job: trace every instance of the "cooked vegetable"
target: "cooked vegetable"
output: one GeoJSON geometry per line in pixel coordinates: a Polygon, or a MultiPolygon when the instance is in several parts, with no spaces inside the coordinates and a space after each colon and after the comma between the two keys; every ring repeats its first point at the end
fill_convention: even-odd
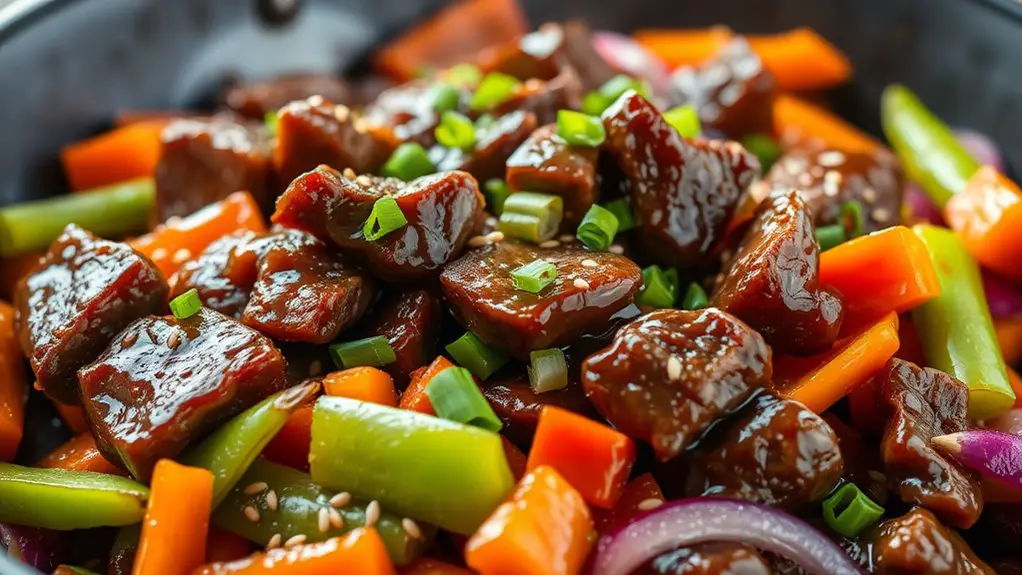
{"type": "Polygon", "coordinates": [[[945,218],[949,227],[957,233],[965,246],[981,265],[1016,280],[1022,280],[1022,272],[1018,264],[1022,255],[1022,193],[1017,184],[992,167],[984,166],[974,173],[961,190],[948,200],[945,206],[945,218]]]}
{"type": "Polygon", "coordinates": [[[527,368],[531,387],[536,394],[563,389],[568,386],[568,369],[564,353],[558,348],[530,351],[530,364],[527,368]]]}
{"type": "Polygon", "coordinates": [[[635,300],[637,304],[653,308],[673,308],[677,297],[678,286],[676,277],[672,278],[660,266],[653,265],[643,269],[643,285],[635,300]]]}
{"type": "Polygon", "coordinates": [[[518,192],[510,195],[504,203],[500,217],[500,230],[510,236],[535,243],[539,243],[551,239],[557,232],[563,217],[563,199],[558,196],[528,192],[518,192]]]}
{"type": "Polygon", "coordinates": [[[847,483],[839,489],[822,503],[823,517],[828,526],[837,533],[848,538],[854,538],[865,529],[881,519],[884,513],[884,509],[871,500],[853,483],[847,483]]]}
{"type": "Polygon", "coordinates": [[[742,145],[759,159],[764,174],[768,173],[770,169],[783,154],[783,150],[775,139],[771,136],[767,134],[754,133],[746,136],[741,140],[742,145]]]}
{"type": "Polygon", "coordinates": [[[340,369],[364,366],[380,367],[390,364],[396,360],[396,356],[387,339],[381,336],[374,336],[354,341],[332,344],[329,349],[335,365],[340,369]]]}
{"type": "Polygon", "coordinates": [[[390,196],[385,196],[376,200],[369,215],[363,227],[363,233],[367,241],[375,241],[407,225],[407,220],[394,198],[390,196]]]}
{"type": "Polygon", "coordinates": [[[302,471],[308,471],[309,467],[308,459],[311,443],[311,427],[313,411],[313,404],[308,404],[297,409],[278,433],[267,445],[262,454],[267,460],[302,471]]]}
{"type": "Polygon", "coordinates": [[[236,561],[225,563],[214,563],[195,570],[192,575],[287,575],[291,574],[314,575],[336,575],[342,573],[357,573],[361,575],[395,575],[395,571],[388,557],[382,541],[374,528],[363,529],[359,528],[343,536],[316,543],[296,545],[281,549],[273,549],[236,561]]]}
{"type": "Polygon", "coordinates": [[[843,226],[839,224],[824,226],[816,229],[816,238],[820,248],[821,252],[825,252],[845,242],[847,238],[845,230],[843,226]]]}
{"type": "Polygon", "coordinates": [[[981,275],[984,291],[992,318],[996,321],[1003,319],[1009,319],[1022,316],[1022,291],[1013,283],[996,274],[985,269],[981,269],[981,275]]]}
{"type": "Polygon", "coordinates": [[[432,377],[425,390],[438,417],[449,420],[481,428],[495,433],[500,431],[502,424],[479,389],[468,369],[457,367],[449,367],[432,377]]]}
{"type": "Polygon", "coordinates": [[[999,171],[1003,171],[1004,165],[1002,154],[997,145],[991,138],[981,133],[970,130],[955,129],[954,132],[958,141],[966,151],[970,154],[982,165],[991,166],[999,171]]]}
{"type": "Polygon", "coordinates": [[[702,131],[698,113],[694,107],[690,105],[683,105],[671,109],[663,113],[664,120],[676,130],[683,138],[695,138],[700,136],[702,131]]]}
{"type": "Polygon", "coordinates": [[[506,181],[499,179],[489,179],[484,184],[484,194],[486,201],[486,207],[499,218],[502,214],[505,203],[512,193],[506,181]]]}
{"type": "Polygon", "coordinates": [[[418,412],[430,415],[436,415],[432,405],[424,390],[435,375],[455,365],[443,356],[439,356],[428,366],[420,369],[413,373],[409,386],[401,397],[399,408],[418,412]]]}
{"type": "Polygon", "coordinates": [[[462,534],[471,534],[511,490],[513,481],[498,435],[482,429],[412,412],[337,397],[322,397],[316,404],[312,430],[311,479],[327,488],[350,492],[359,497],[378,500],[383,508],[462,534]]]}
{"type": "Polygon", "coordinates": [[[993,479],[1016,490],[1022,490],[1022,437],[1016,434],[984,429],[972,429],[964,431],[933,437],[931,443],[939,449],[952,457],[964,466],[977,472],[986,478],[993,479]]]}
{"type": "Polygon", "coordinates": [[[139,178],[151,178],[154,174],[161,154],[161,132],[166,125],[166,121],[144,121],[117,128],[93,138],[65,146],[61,151],[61,160],[65,174],[73,190],[83,192],[139,178]]]}
{"type": "Polygon", "coordinates": [[[880,143],[843,119],[826,110],[796,96],[788,94],[780,94],[775,101],[774,115],[775,131],[783,138],[789,134],[801,142],[807,143],[817,141],[824,143],[827,147],[854,152],[862,152],[871,153],[883,147],[880,143]]]}
{"type": "Polygon", "coordinates": [[[584,147],[598,147],[607,137],[602,123],[599,117],[569,110],[559,110],[557,114],[557,135],[570,145],[584,147]]]}
{"type": "Polygon", "coordinates": [[[412,564],[401,570],[401,575],[474,575],[473,572],[463,568],[431,558],[422,558],[417,560],[412,564]]]}
{"type": "Polygon", "coordinates": [[[553,264],[541,259],[537,259],[512,271],[511,275],[517,288],[532,293],[540,293],[557,278],[557,269],[553,264]]]}
{"type": "Polygon", "coordinates": [[[134,562],[133,575],[158,575],[189,574],[203,563],[214,485],[213,474],[204,469],[181,465],[170,460],[164,459],[158,462],[154,470],[152,481],[152,492],[148,502],[138,547],[134,562]]]}
{"type": "MultiPolygon", "coordinates": [[[[65,556],[65,538],[63,532],[17,525],[11,525],[0,523],[0,554],[5,554],[9,557],[26,564],[44,573],[48,573],[57,567],[57,563],[65,556]]],[[[23,575],[32,575],[27,572],[23,575]]]]}
{"type": "Polygon", "coordinates": [[[502,367],[509,361],[508,355],[502,351],[483,343],[472,331],[468,331],[459,338],[446,346],[446,350],[458,364],[466,368],[475,376],[485,380],[502,367]]]}
{"type": "Polygon", "coordinates": [[[597,204],[593,204],[585,214],[576,232],[576,237],[588,248],[595,250],[607,250],[613,242],[619,226],[617,218],[614,213],[597,204]]]}
{"type": "Polygon", "coordinates": [[[436,171],[436,167],[424,148],[420,144],[409,142],[400,145],[382,167],[380,173],[384,176],[397,178],[406,181],[411,181],[419,177],[434,173],[436,171]]]}
{"type": "Polygon", "coordinates": [[[913,321],[921,338],[928,364],[956,377],[969,386],[969,416],[973,419],[988,419],[1010,408],[1015,401],[995,335],[990,315],[983,291],[978,267],[960,240],[952,231],[927,225],[917,225],[912,229],[923,241],[932,257],[941,287],[941,294],[913,310],[913,321]]]}
{"type": "Polygon", "coordinates": [[[618,222],[618,227],[617,231],[621,233],[635,228],[637,224],[635,214],[628,199],[620,198],[606,203],[601,206],[614,215],[618,222]]]}
{"type": "Polygon", "coordinates": [[[477,139],[475,126],[471,119],[456,111],[450,110],[442,113],[440,123],[435,131],[437,142],[444,146],[469,151],[474,147],[477,139]]]}
{"type": "Polygon", "coordinates": [[[651,96],[651,88],[647,82],[624,75],[618,75],[609,80],[598,89],[585,95],[581,105],[582,111],[586,114],[593,116],[599,116],[622,95],[632,89],[640,95],[647,98],[651,96]]]}
{"type": "Polygon", "coordinates": [[[125,475],[124,471],[107,461],[99,451],[93,436],[90,432],[85,432],[74,437],[60,446],[37,463],[36,467],[52,469],[62,469],[70,471],[83,471],[114,475],[125,475]]]}
{"type": "Polygon", "coordinates": [[[202,307],[202,304],[199,298],[197,290],[193,288],[176,297],[170,301],[169,306],[175,318],[179,320],[183,320],[198,314],[202,307]]]}
{"type": "Polygon", "coordinates": [[[478,112],[491,110],[510,98],[521,83],[515,78],[505,74],[494,72],[483,77],[473,94],[469,104],[472,110],[478,112]]]}
{"type": "Polygon", "coordinates": [[[687,288],[679,308],[686,310],[695,310],[707,307],[709,303],[709,299],[703,287],[695,282],[691,282],[687,288]]]}
{"type": "Polygon", "coordinates": [[[323,383],[324,390],[327,395],[344,397],[396,407],[398,403],[397,393],[395,389],[393,380],[389,374],[375,367],[363,366],[330,373],[324,378],[323,383]]]}
{"type": "Polygon", "coordinates": [[[28,382],[21,357],[21,350],[15,326],[15,309],[6,302],[0,301],[0,462],[13,460],[16,454],[23,435],[25,408],[25,400],[28,390],[28,382]]]}

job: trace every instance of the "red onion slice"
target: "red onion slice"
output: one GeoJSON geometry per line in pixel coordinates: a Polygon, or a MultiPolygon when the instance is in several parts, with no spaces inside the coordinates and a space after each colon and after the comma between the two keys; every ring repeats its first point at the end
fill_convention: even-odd
{"type": "Polygon", "coordinates": [[[995,318],[1009,319],[1022,315],[1022,292],[1016,284],[982,268],[981,272],[984,289],[991,315],[995,318]]]}
{"type": "Polygon", "coordinates": [[[63,537],[59,532],[38,528],[9,524],[0,524],[0,553],[7,548],[7,554],[16,560],[31,566],[45,573],[50,573],[59,565],[63,551],[63,537]]]}
{"type": "Polygon", "coordinates": [[[615,32],[601,31],[594,31],[592,35],[592,44],[597,53],[614,68],[627,75],[648,81],[655,95],[662,97],[666,95],[669,88],[670,69],[665,63],[630,37],[615,32]]]}
{"type": "Polygon", "coordinates": [[[959,142],[978,162],[984,165],[990,165],[1001,171],[1003,170],[1003,163],[1002,156],[999,149],[992,139],[981,133],[966,129],[959,129],[954,131],[959,142]]]}
{"type": "Polygon", "coordinates": [[[600,539],[594,556],[592,575],[627,575],[652,558],[677,548],[701,543],[729,541],[748,544],[785,557],[797,563],[808,573],[818,575],[856,575],[862,572],[859,566],[835,543],[806,523],[782,511],[741,500],[707,497],[701,497],[672,502],[636,518],[615,532],[600,539]]]}
{"type": "Polygon", "coordinates": [[[975,470],[984,477],[996,480],[1017,490],[1022,490],[1022,436],[985,429],[973,429],[966,431],[935,437],[930,442],[966,467],[975,470]]]}

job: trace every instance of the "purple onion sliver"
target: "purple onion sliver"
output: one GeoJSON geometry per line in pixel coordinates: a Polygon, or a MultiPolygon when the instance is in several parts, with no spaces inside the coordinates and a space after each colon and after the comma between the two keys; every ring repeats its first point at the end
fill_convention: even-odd
{"type": "Polygon", "coordinates": [[[669,67],[656,56],[643,47],[633,39],[620,33],[604,31],[594,31],[592,35],[592,44],[597,53],[614,68],[630,76],[648,81],[655,95],[662,97],[667,93],[669,81],[669,67]]]}
{"type": "Polygon", "coordinates": [[[786,557],[813,575],[856,575],[861,573],[860,567],[835,543],[806,523],[781,511],[745,501],[721,498],[702,497],[672,502],[636,518],[615,532],[600,539],[595,552],[592,575],[626,575],[657,555],[677,548],[701,543],[730,541],[743,543],[786,557]]]}
{"type": "Polygon", "coordinates": [[[1012,434],[983,429],[973,429],[934,438],[933,444],[968,468],[976,471],[986,478],[993,479],[1013,489],[1022,490],[1022,437],[1012,434]]]}
{"type": "Polygon", "coordinates": [[[955,133],[959,141],[966,150],[980,163],[984,165],[992,165],[1000,171],[1003,171],[1003,162],[1001,153],[999,149],[992,139],[981,133],[966,129],[957,129],[955,133]]]}
{"type": "Polygon", "coordinates": [[[1022,289],[1011,281],[985,269],[981,269],[984,290],[991,315],[995,318],[1004,319],[1014,318],[1022,315],[1022,289]]]}
{"type": "Polygon", "coordinates": [[[63,539],[60,533],[51,530],[24,526],[0,523],[0,547],[6,548],[8,555],[44,573],[50,573],[60,565],[63,548],[63,539]]]}
{"type": "Polygon", "coordinates": [[[910,182],[905,187],[905,202],[909,207],[914,218],[918,221],[926,222],[938,226],[946,226],[941,211],[937,208],[926,194],[921,190],[917,184],[910,182]]]}

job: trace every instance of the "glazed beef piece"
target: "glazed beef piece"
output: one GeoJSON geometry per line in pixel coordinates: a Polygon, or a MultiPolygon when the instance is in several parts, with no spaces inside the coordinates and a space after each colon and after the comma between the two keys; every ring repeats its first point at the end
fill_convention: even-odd
{"type": "Polygon", "coordinates": [[[169,280],[171,299],[191,289],[196,289],[203,305],[231,317],[240,318],[256,280],[258,258],[268,244],[260,239],[265,235],[247,230],[227,235],[209,245],[197,258],[185,262],[169,280]]]}
{"type": "Polygon", "coordinates": [[[841,223],[841,208],[846,202],[853,201],[860,203],[865,234],[901,223],[901,209],[905,179],[900,163],[894,155],[884,150],[873,153],[849,152],[823,148],[808,148],[802,147],[790,150],[774,164],[766,178],[752,187],[750,191],[754,199],[761,200],[774,191],[787,191],[795,188],[809,207],[815,224],[821,226],[841,223]]]}
{"type": "Polygon", "coordinates": [[[635,571],[631,575],[773,575],[774,572],[769,563],[754,547],[736,543],[706,543],[690,547],[686,547],[662,554],[651,560],[635,571]]]}
{"type": "Polygon", "coordinates": [[[95,362],[78,371],[85,409],[100,450],[107,459],[118,463],[141,481],[147,480],[157,459],[176,457],[191,440],[201,437],[225,421],[285,386],[285,361],[270,339],[252,329],[213,310],[203,309],[196,315],[180,321],[171,316],[141,318],[126,327],[95,362]]]}
{"type": "Polygon", "coordinates": [[[521,360],[527,360],[530,351],[566,345],[585,333],[601,332],[614,314],[631,303],[642,282],[640,269],[628,259],[608,252],[595,252],[573,247],[542,249],[530,244],[504,241],[471,251],[446,267],[440,278],[445,299],[462,325],[474,332],[487,344],[504,350],[521,360]],[[515,287],[511,272],[538,259],[542,259],[557,267],[557,278],[539,293],[526,292],[515,287]]]}
{"type": "Polygon", "coordinates": [[[844,465],[836,433],[822,418],[799,403],[763,394],[746,408],[736,421],[730,422],[719,446],[700,456],[697,463],[692,466],[696,477],[692,485],[692,496],[717,495],[748,500],[784,509],[796,509],[825,497],[842,477],[844,465]]]}
{"type": "Polygon", "coordinates": [[[35,374],[37,384],[51,399],[68,404],[80,404],[76,373],[78,369],[96,359],[118,333],[134,320],[165,308],[168,290],[167,283],[153,263],[124,244],[100,239],[71,223],[51,245],[45,257],[17,285],[14,295],[18,338],[35,374]]]}
{"type": "Polygon", "coordinates": [[[505,164],[514,151],[525,141],[537,126],[535,114],[524,112],[514,112],[497,119],[490,127],[480,130],[477,134],[477,141],[473,149],[467,153],[457,148],[446,148],[438,145],[431,150],[431,155],[439,172],[459,170],[469,173],[479,181],[495,178],[503,178],[505,173],[505,164]]]}
{"type": "Polygon", "coordinates": [[[507,161],[506,180],[512,191],[530,191],[558,195],[564,199],[564,223],[573,228],[579,224],[588,209],[597,201],[596,174],[598,149],[569,145],[557,135],[557,124],[550,124],[537,129],[514,153],[507,161]]]}
{"type": "Polygon", "coordinates": [[[282,230],[266,238],[268,246],[258,262],[258,273],[250,298],[241,318],[243,323],[277,340],[323,344],[333,341],[345,329],[355,324],[367,310],[373,298],[373,282],[369,276],[335,256],[324,243],[310,234],[297,230],[282,230]]]}
{"type": "Polygon", "coordinates": [[[352,104],[357,92],[345,81],[332,75],[311,73],[299,73],[280,76],[269,80],[244,83],[229,88],[221,97],[224,105],[241,115],[262,121],[268,112],[275,112],[280,108],[293,101],[319,96],[326,100],[343,104],[352,104]]]}
{"type": "Polygon", "coordinates": [[[881,445],[882,454],[888,476],[896,482],[902,499],[906,502],[920,505],[936,513],[946,522],[956,527],[967,528],[975,523],[983,509],[982,494],[977,476],[948,459],[932,447],[930,441],[934,437],[968,429],[968,390],[966,385],[946,373],[930,368],[922,368],[910,362],[894,358],[889,361],[875,379],[879,384],[879,395],[887,423],[881,445]]]}
{"type": "Polygon", "coordinates": [[[737,252],[724,271],[723,278],[713,295],[712,304],[738,317],[760,332],[776,352],[796,355],[811,355],[829,349],[837,337],[843,315],[843,307],[838,293],[819,287],[819,248],[808,207],[796,191],[776,192],[760,204],[750,228],[746,233],[737,252]]]}
{"type": "Polygon", "coordinates": [[[595,419],[600,417],[586,397],[580,384],[577,380],[577,366],[574,370],[569,366],[569,384],[565,389],[537,394],[532,390],[528,378],[523,375],[509,377],[486,383],[482,392],[504,424],[501,432],[517,444],[524,446],[530,444],[538,423],[540,413],[545,405],[553,405],[595,419]]]}
{"type": "Polygon", "coordinates": [[[442,305],[439,299],[428,291],[421,289],[407,289],[390,293],[376,307],[361,331],[365,337],[380,335],[386,337],[395,353],[396,362],[382,368],[392,376],[401,391],[409,384],[411,371],[428,364],[435,358],[439,327],[442,317],[442,305]]]}
{"type": "Polygon", "coordinates": [[[659,310],[638,318],[618,332],[610,346],[590,356],[582,365],[582,382],[587,395],[601,413],[622,432],[651,443],[659,459],[666,461],[675,457],[703,432],[707,426],[745,401],[753,391],[769,383],[772,373],[771,352],[761,336],[736,318],[717,309],[709,308],[699,311],[659,310]]]}
{"type": "Polygon", "coordinates": [[[572,69],[567,69],[559,75],[549,81],[537,80],[529,80],[520,84],[510,97],[499,104],[494,110],[495,115],[502,115],[517,111],[530,112],[536,115],[539,125],[556,122],[558,111],[562,109],[578,109],[583,95],[580,81],[576,73],[572,69]]]}
{"type": "Polygon", "coordinates": [[[871,534],[873,563],[871,572],[881,575],[994,575],[995,571],[980,560],[958,534],[942,525],[930,511],[916,507],[904,516],[882,522],[871,534]]]}
{"type": "Polygon", "coordinates": [[[552,79],[560,73],[563,66],[564,34],[562,26],[555,23],[547,23],[513,43],[487,51],[481,57],[480,67],[487,72],[498,72],[512,76],[524,82],[531,79],[546,80],[552,79]]]}
{"type": "Polygon", "coordinates": [[[365,109],[362,119],[374,131],[385,129],[392,134],[396,142],[412,141],[428,147],[436,143],[434,131],[439,123],[439,116],[434,106],[434,90],[436,85],[432,80],[419,79],[385,90],[365,109]]]}
{"type": "Polygon", "coordinates": [[[184,216],[240,190],[249,191],[260,206],[269,206],[272,200],[267,188],[272,163],[269,137],[259,124],[247,124],[226,115],[203,119],[178,119],[169,123],[161,134],[162,146],[161,157],[155,173],[157,197],[157,219],[162,221],[175,216],[184,216]]]}
{"type": "Polygon", "coordinates": [[[591,32],[587,24],[581,21],[575,20],[563,24],[564,45],[563,50],[567,65],[577,73],[581,81],[583,93],[598,89],[620,72],[610,65],[595,49],[592,42],[591,32]]]}
{"type": "Polygon", "coordinates": [[[737,139],[752,133],[770,134],[774,132],[773,119],[773,105],[776,94],[776,82],[744,37],[735,37],[713,58],[700,67],[683,67],[674,73],[670,83],[672,104],[677,105],[690,105],[698,112],[702,126],[718,130],[730,138],[737,139]]]}
{"type": "Polygon", "coordinates": [[[405,281],[435,277],[444,265],[458,256],[483,212],[484,201],[474,177],[464,172],[451,172],[429,175],[407,183],[398,180],[365,176],[350,177],[326,166],[321,166],[296,179],[278,202],[273,221],[283,226],[307,231],[334,244],[376,276],[388,281],[405,281]],[[393,195],[409,224],[374,242],[366,241],[362,230],[376,200],[386,195],[393,195]]]}
{"type": "Polygon", "coordinates": [[[608,140],[604,144],[633,185],[633,203],[639,227],[637,233],[643,252],[658,264],[686,269],[702,268],[717,248],[742,193],[760,171],[759,161],[737,143],[713,140],[688,141],[682,138],[664,119],[653,105],[632,90],[623,95],[602,114],[608,140]]]}
{"type": "Polygon", "coordinates": [[[285,189],[294,178],[323,164],[328,165],[338,170],[349,168],[358,173],[375,172],[388,158],[393,150],[389,144],[373,135],[358,121],[346,106],[337,106],[321,97],[315,96],[308,99],[289,103],[279,111],[277,136],[274,160],[279,189],[285,189]]]}

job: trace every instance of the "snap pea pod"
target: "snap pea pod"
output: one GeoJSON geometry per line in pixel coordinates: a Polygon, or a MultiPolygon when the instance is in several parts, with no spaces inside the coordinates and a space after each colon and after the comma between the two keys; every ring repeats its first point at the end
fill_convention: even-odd
{"type": "Polygon", "coordinates": [[[969,418],[976,420],[984,420],[1004,412],[1014,404],[1015,395],[1009,382],[1004,361],[994,331],[977,264],[954,232],[945,228],[927,225],[917,225],[912,229],[924,242],[929,251],[940,282],[941,294],[913,310],[912,319],[921,340],[925,357],[930,365],[956,377],[967,385],[969,390],[969,418]]]}
{"type": "Polygon", "coordinates": [[[209,470],[214,474],[212,506],[215,510],[274,436],[284,427],[294,410],[316,395],[320,386],[318,382],[306,382],[285,390],[268,398],[237,416],[209,436],[201,443],[187,452],[181,459],[184,464],[209,470]]]}
{"type": "Polygon", "coordinates": [[[415,412],[345,398],[324,396],[317,401],[313,414],[310,466],[313,481],[332,489],[350,492],[360,497],[377,500],[388,510],[465,535],[472,534],[513,489],[514,481],[498,433],[415,412]]]}
{"type": "Polygon", "coordinates": [[[23,467],[14,464],[0,463],[0,522],[59,530],[68,530],[107,526],[122,526],[140,522],[144,515],[149,491],[147,487],[127,478],[99,473],[23,467]]]}
{"type": "Polygon", "coordinates": [[[941,209],[950,197],[964,188],[966,183],[981,166],[959,142],[950,128],[926,107],[916,95],[903,85],[894,84],[887,87],[881,96],[881,117],[884,133],[901,160],[910,179],[918,183],[936,205],[941,209]]]}
{"type": "MultiPolygon", "coordinates": [[[[341,527],[332,526],[324,532],[319,529],[319,510],[335,508],[330,504],[334,493],[315,484],[305,473],[258,458],[212,516],[213,525],[264,546],[278,533],[282,542],[297,535],[306,535],[306,542],[317,542],[341,535],[364,525],[367,502],[355,500],[336,508],[343,522],[341,527]],[[244,513],[247,506],[259,511],[259,520],[254,522],[244,513]],[[266,483],[266,489],[253,493],[246,493],[247,487],[266,483]],[[266,500],[271,490],[276,499],[276,509],[272,509],[266,500]]],[[[408,533],[402,524],[402,517],[383,511],[374,525],[383,540],[391,558],[397,564],[404,565],[416,559],[433,539],[436,531],[432,526],[417,524],[421,534],[417,538],[408,533]]]]}

